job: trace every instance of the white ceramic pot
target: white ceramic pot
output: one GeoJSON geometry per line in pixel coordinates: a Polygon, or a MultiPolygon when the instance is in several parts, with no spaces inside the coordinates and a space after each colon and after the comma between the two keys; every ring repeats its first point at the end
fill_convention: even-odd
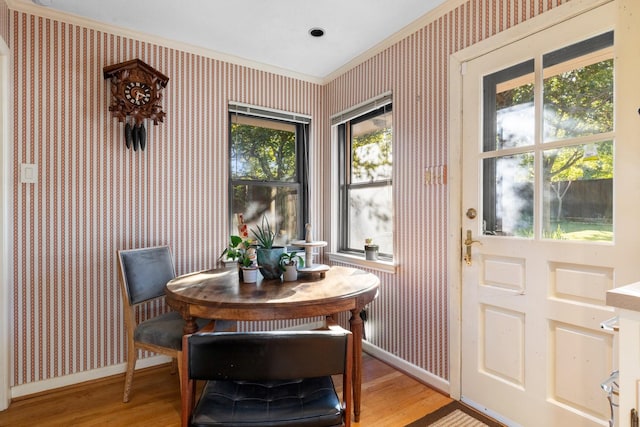
{"type": "Polygon", "coordinates": [[[371,245],[366,245],[364,246],[365,252],[365,259],[368,260],[372,260],[374,261],[378,259],[378,249],[379,249],[378,245],[373,244],[371,245]]]}
{"type": "Polygon", "coordinates": [[[286,265],[284,266],[285,270],[283,274],[284,281],[296,281],[298,272],[297,271],[297,267],[294,263],[294,265],[286,265]]]}
{"type": "Polygon", "coordinates": [[[256,283],[257,281],[258,268],[248,268],[242,267],[243,273],[243,281],[246,283],[256,283]]]}

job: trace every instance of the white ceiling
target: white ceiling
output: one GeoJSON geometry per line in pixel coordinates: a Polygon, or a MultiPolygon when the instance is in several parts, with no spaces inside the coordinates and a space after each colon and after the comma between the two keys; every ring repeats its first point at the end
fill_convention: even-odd
{"type": "Polygon", "coordinates": [[[245,60],[262,64],[318,79],[326,77],[403,29],[446,0],[180,0],[32,0],[35,4],[133,31],[171,40],[245,60]],[[324,37],[316,38],[309,35],[309,29],[319,27],[325,30],[324,37]]]}

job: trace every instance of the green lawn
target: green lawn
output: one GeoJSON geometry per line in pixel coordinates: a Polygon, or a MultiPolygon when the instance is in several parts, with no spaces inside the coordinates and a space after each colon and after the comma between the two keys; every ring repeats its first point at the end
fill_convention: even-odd
{"type": "Polygon", "coordinates": [[[554,232],[554,238],[565,240],[598,241],[613,241],[613,228],[612,224],[592,223],[573,222],[565,221],[555,225],[560,232],[554,232]]]}

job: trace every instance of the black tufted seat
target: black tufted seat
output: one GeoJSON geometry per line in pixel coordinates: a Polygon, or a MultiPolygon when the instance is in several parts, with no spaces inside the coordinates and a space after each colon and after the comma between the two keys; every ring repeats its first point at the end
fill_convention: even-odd
{"type": "Polygon", "coordinates": [[[182,426],[233,427],[279,426],[314,427],[350,425],[349,413],[351,405],[351,332],[335,328],[331,330],[255,332],[243,333],[204,333],[185,336],[183,346],[183,371],[185,378],[183,385],[182,426]],[[342,400],[337,395],[331,375],[343,375],[343,387],[342,400]],[[196,380],[207,380],[198,401],[194,408],[195,384],[196,380]]]}

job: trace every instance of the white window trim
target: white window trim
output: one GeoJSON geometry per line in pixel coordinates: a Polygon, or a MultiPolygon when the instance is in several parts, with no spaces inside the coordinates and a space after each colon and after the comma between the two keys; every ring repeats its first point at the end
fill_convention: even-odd
{"type": "MultiPolygon", "coordinates": [[[[11,358],[12,346],[11,339],[14,325],[10,318],[11,294],[14,284],[12,275],[14,256],[12,250],[12,232],[13,228],[11,211],[9,209],[13,203],[11,188],[14,184],[11,177],[12,165],[12,155],[10,149],[12,145],[10,119],[10,98],[11,90],[9,86],[10,78],[10,50],[4,41],[0,41],[0,202],[0,325],[0,411],[7,409],[11,401],[11,390],[10,379],[12,375],[11,368],[11,358]]],[[[30,184],[15,184],[19,185],[32,185],[30,184]]]]}
{"type": "Polygon", "coordinates": [[[398,265],[395,261],[379,260],[374,261],[365,259],[362,255],[358,255],[339,252],[328,252],[328,257],[331,262],[338,262],[345,263],[387,273],[395,274],[397,269],[398,265]]]}
{"type": "Polygon", "coordinates": [[[293,113],[286,111],[252,105],[233,101],[229,101],[228,106],[228,111],[231,113],[235,113],[271,119],[279,119],[291,122],[310,124],[312,117],[308,115],[293,113]]]}
{"type": "Polygon", "coordinates": [[[392,103],[392,96],[391,92],[385,92],[385,93],[345,110],[331,116],[331,126],[334,127],[341,124],[375,110],[381,107],[392,103]]]}

